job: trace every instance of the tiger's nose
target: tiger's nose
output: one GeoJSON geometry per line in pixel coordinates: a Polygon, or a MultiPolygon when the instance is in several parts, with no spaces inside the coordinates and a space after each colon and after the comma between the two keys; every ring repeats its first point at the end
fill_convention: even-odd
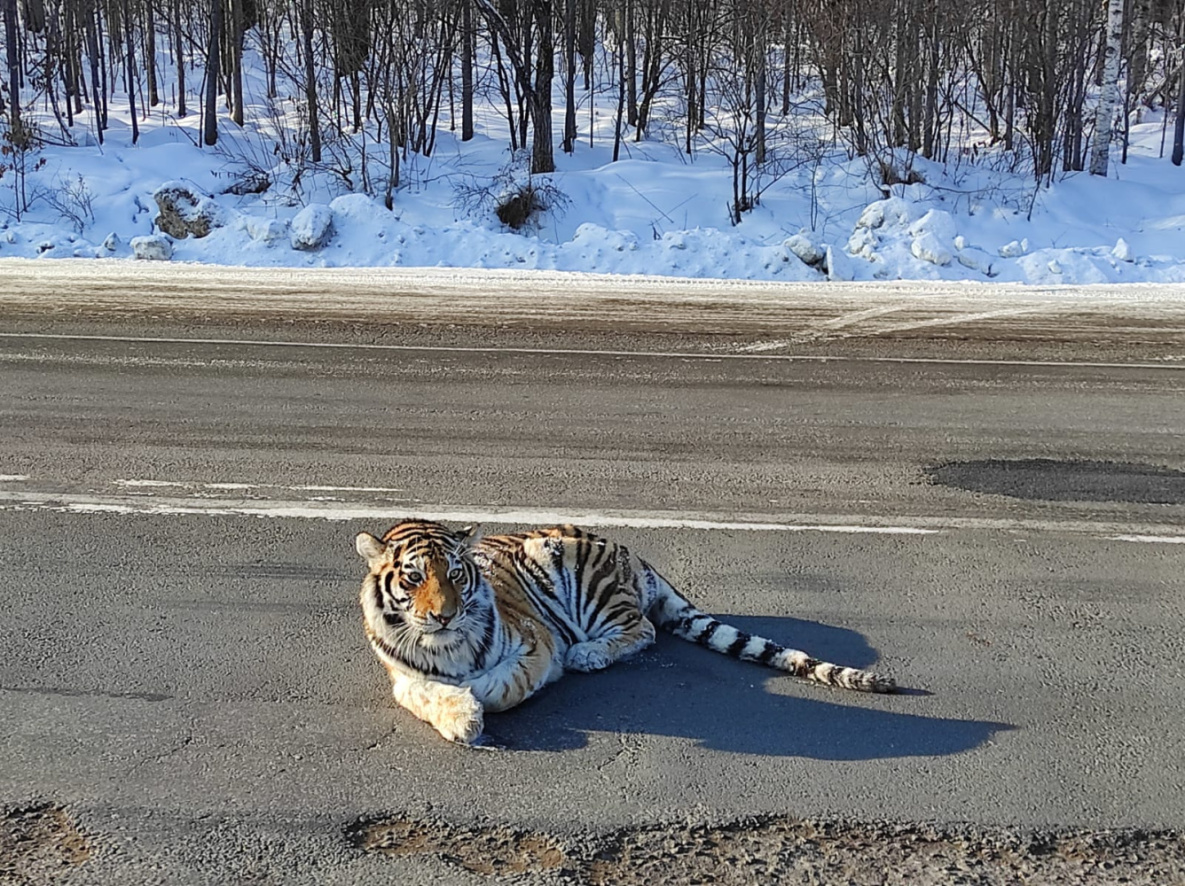
{"type": "Polygon", "coordinates": [[[447,614],[442,612],[440,613],[431,613],[431,617],[443,627],[447,627],[448,623],[453,619],[455,613],[451,613],[447,614]]]}

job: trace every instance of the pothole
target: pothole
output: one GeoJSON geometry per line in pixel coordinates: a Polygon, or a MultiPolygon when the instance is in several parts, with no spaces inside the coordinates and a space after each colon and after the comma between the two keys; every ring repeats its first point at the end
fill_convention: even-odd
{"type": "Polygon", "coordinates": [[[70,816],[63,808],[49,804],[38,804],[33,806],[0,808],[0,884],[28,884],[53,882],[65,874],[70,868],[83,864],[91,857],[92,847],[86,836],[80,832],[70,816]]]}
{"type": "Polygon", "coordinates": [[[1133,829],[1096,831],[1029,831],[934,825],[805,820],[786,817],[746,820],[723,825],[668,824],[624,829],[610,834],[567,839],[552,834],[497,827],[464,827],[397,816],[360,822],[349,831],[353,842],[361,849],[395,858],[430,856],[451,865],[494,878],[549,874],[559,879],[602,886],[662,886],[691,883],[746,884],[757,882],[841,882],[857,886],[930,886],[1073,882],[1159,886],[1181,883],[1180,872],[1185,869],[1185,842],[1177,832],[1133,829]]]}
{"type": "Polygon", "coordinates": [[[1185,504],[1185,472],[1161,466],[1135,463],[1085,460],[1036,459],[998,460],[994,459],[953,462],[928,468],[925,473],[937,484],[974,492],[1003,495],[1026,500],[1083,502],[1110,502],[1152,504],[1185,504]]]}

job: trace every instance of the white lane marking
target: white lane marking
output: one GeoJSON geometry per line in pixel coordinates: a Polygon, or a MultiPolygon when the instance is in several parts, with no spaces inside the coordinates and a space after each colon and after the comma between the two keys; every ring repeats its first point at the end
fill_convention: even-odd
{"type": "Polygon", "coordinates": [[[0,474],[0,482],[21,482],[26,481],[30,478],[26,475],[8,474],[0,474]]]}
{"type": "Polygon", "coordinates": [[[1119,535],[1109,537],[1109,540],[1126,542],[1152,544],[1185,544],[1185,536],[1165,536],[1143,535],[1119,535]]]}
{"type": "Polygon", "coordinates": [[[787,348],[797,344],[801,344],[801,340],[789,339],[780,339],[782,340],[762,341],[736,347],[737,352],[743,354],[756,354],[763,355],[765,352],[787,348]]]}
{"type": "Polygon", "coordinates": [[[198,491],[187,497],[61,493],[0,489],[0,510],[27,510],[157,516],[253,516],[261,518],[309,519],[332,521],[372,521],[384,527],[399,519],[411,517],[454,523],[537,525],[572,523],[595,527],[775,532],[808,532],[908,536],[922,536],[964,531],[1027,533],[1061,533],[1090,535],[1102,540],[1151,543],[1185,543],[1185,534],[1156,534],[1181,532],[1183,528],[1103,521],[910,516],[880,517],[875,515],[686,513],[674,511],[588,511],[510,507],[429,505],[421,502],[343,502],[316,498],[300,500],[255,500],[240,498],[212,498],[198,491]]]}
{"type": "MultiPolygon", "coordinates": [[[[121,478],[113,481],[114,485],[127,488],[145,489],[162,488],[187,489],[203,489],[219,491],[236,491],[266,489],[308,492],[398,493],[405,490],[389,487],[332,486],[324,485],[301,485],[291,486],[272,484],[260,484],[221,482],[201,482],[167,481],[151,479],[131,479],[121,478]]],[[[26,476],[18,479],[28,479],[26,476]]]]}
{"type": "Polygon", "coordinates": [[[72,513],[99,513],[125,515],[171,516],[189,515],[319,519],[329,521],[372,520],[388,524],[394,519],[413,517],[453,523],[487,523],[529,525],[573,523],[597,527],[660,528],[778,532],[799,532],[812,531],[852,534],[913,535],[938,534],[943,529],[916,526],[774,521],[767,519],[729,519],[723,515],[668,512],[608,512],[549,510],[545,509],[411,506],[395,511],[391,504],[329,503],[322,500],[278,501],[217,500],[197,498],[141,498],[63,493],[0,492],[0,510],[45,510],[72,513]]]}
{"type": "Polygon", "coordinates": [[[286,488],[295,491],[330,492],[354,492],[377,493],[397,493],[406,491],[400,488],[382,487],[329,486],[315,485],[299,485],[301,486],[283,487],[274,487],[277,488],[286,488]]]}
{"type": "MultiPolygon", "coordinates": [[[[559,349],[520,347],[482,347],[326,342],[155,337],[129,337],[96,335],[0,332],[0,338],[150,344],[237,346],[276,348],[304,348],[368,351],[436,353],[513,354],[548,356],[592,356],[694,360],[710,362],[732,360],[794,362],[997,366],[1114,369],[1148,369],[1183,372],[1185,366],[1172,363],[1126,363],[1083,361],[1051,361],[1008,359],[982,359],[801,355],[757,353],[642,351],[603,349],[559,349]]],[[[0,359],[15,359],[14,355],[0,354],[0,359]]]]}

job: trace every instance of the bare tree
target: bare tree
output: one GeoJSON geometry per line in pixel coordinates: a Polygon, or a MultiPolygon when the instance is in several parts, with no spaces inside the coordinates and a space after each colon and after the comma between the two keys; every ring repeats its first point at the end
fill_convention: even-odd
{"type": "Polygon", "coordinates": [[[555,169],[553,140],[551,124],[551,91],[554,72],[554,45],[552,25],[552,0],[527,0],[530,22],[535,30],[535,60],[533,65],[529,56],[521,52],[512,29],[492,0],[475,0],[490,27],[500,39],[510,61],[517,86],[528,102],[532,128],[531,173],[552,173],[555,169]]]}

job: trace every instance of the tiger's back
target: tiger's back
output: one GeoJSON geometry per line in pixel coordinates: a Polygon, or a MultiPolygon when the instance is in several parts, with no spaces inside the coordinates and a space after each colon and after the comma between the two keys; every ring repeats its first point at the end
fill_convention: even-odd
{"type": "Polygon", "coordinates": [[[645,577],[649,569],[623,546],[569,524],[519,533],[484,537],[479,541],[474,557],[492,584],[496,595],[528,599],[537,618],[553,632],[557,653],[567,670],[596,671],[653,643],[655,626],[644,616],[650,604],[645,577]]]}

